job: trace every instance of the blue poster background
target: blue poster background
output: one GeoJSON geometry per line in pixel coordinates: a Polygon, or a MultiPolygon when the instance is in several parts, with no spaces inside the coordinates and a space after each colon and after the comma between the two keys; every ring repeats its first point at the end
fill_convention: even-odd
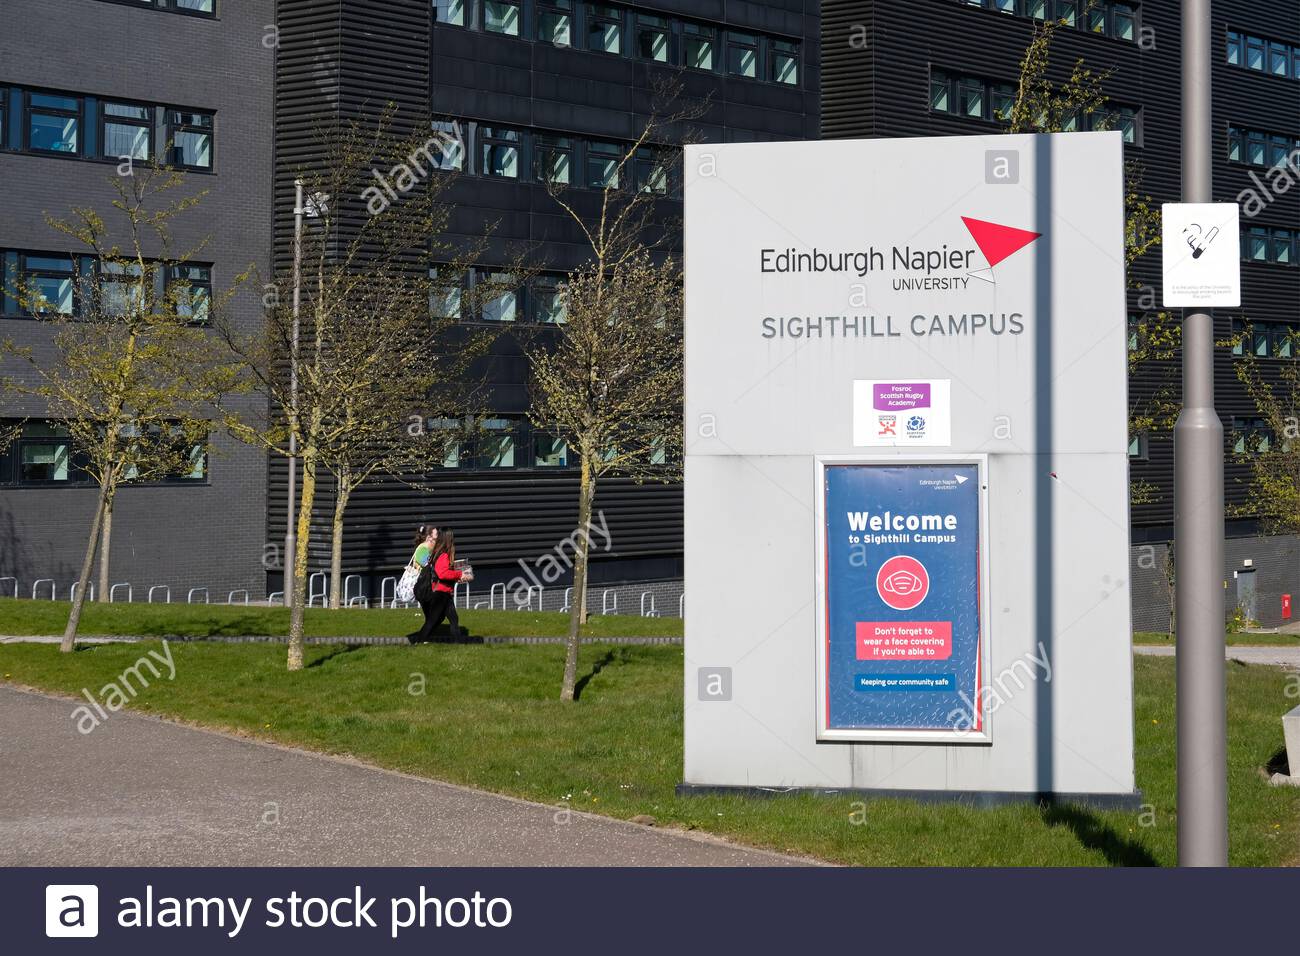
{"type": "Polygon", "coordinates": [[[979,560],[980,498],[979,471],[977,465],[913,464],[883,465],[848,464],[825,466],[824,511],[826,552],[827,688],[828,728],[835,729],[970,730],[976,700],[980,643],[979,560]],[[952,654],[945,660],[859,660],[857,622],[951,622],[952,654]],[[918,560],[928,573],[929,589],[918,606],[899,611],[883,601],[877,589],[877,575],[884,562],[901,554],[918,560]],[[937,531],[854,530],[849,512],[906,521],[908,515],[955,517],[955,529],[937,531]],[[936,543],[916,539],[937,536],[955,539],[936,543]]]}

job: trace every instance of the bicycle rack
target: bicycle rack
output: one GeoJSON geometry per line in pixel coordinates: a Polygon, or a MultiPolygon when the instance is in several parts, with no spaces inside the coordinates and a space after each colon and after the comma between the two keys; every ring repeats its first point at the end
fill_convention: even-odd
{"type": "Polygon", "coordinates": [[[310,575],[309,582],[309,591],[307,607],[313,607],[318,596],[321,600],[321,606],[325,607],[327,603],[328,591],[328,577],[326,572],[316,572],[310,575]],[[321,590],[316,592],[316,582],[318,578],[321,583],[321,590]]]}
{"type": "Polygon", "coordinates": [[[502,603],[502,610],[506,610],[506,585],[503,583],[494,584],[490,587],[488,609],[494,608],[495,595],[500,588],[502,603]]]}
{"type": "Polygon", "coordinates": [[[19,583],[16,577],[7,577],[0,577],[0,587],[3,587],[4,583],[9,581],[13,581],[14,598],[18,599],[18,593],[19,583]]]}
{"type": "MultiPolygon", "coordinates": [[[[74,582],[70,588],[70,594],[69,598],[70,602],[75,602],[78,588],[79,582],[74,582]]],[[[94,602],[95,598],[95,585],[92,581],[88,587],[87,600],[94,602]]]]}
{"type": "Polygon", "coordinates": [[[366,609],[370,608],[370,602],[367,596],[359,594],[351,598],[346,605],[346,607],[352,607],[357,606],[366,609]]]}
{"type": "Polygon", "coordinates": [[[381,579],[381,589],[379,607],[384,608],[390,607],[395,609],[397,607],[396,594],[396,589],[398,582],[398,578],[391,576],[381,579]],[[392,592],[391,605],[389,602],[389,593],[390,583],[392,592]]]}
{"type": "Polygon", "coordinates": [[[569,587],[564,590],[563,604],[560,609],[560,613],[565,613],[571,611],[571,598],[573,587],[569,587]]]}
{"type": "Polygon", "coordinates": [[[604,589],[602,593],[602,615],[618,613],[618,596],[617,592],[610,589],[604,589]],[[613,599],[611,604],[609,600],[612,591],[613,599]]]}
{"type": "MultiPolygon", "coordinates": [[[[459,600],[459,596],[462,586],[462,582],[458,581],[453,584],[453,606],[457,606],[456,602],[459,600]]],[[[466,611],[470,609],[470,586],[464,583],[465,597],[463,607],[466,611]]]]}
{"type": "Polygon", "coordinates": [[[250,595],[248,590],[244,589],[239,589],[229,592],[227,602],[228,605],[233,605],[235,602],[235,595],[242,594],[244,598],[243,602],[246,607],[250,602],[250,595]]]}
{"type": "Polygon", "coordinates": [[[169,586],[165,585],[158,585],[150,587],[148,594],[148,603],[154,603],[153,598],[156,591],[166,591],[166,599],[165,603],[171,604],[171,590],[169,586]]]}
{"type": "Polygon", "coordinates": [[[684,604],[685,592],[683,591],[679,598],[679,617],[684,619],[684,604]]]}
{"type": "Polygon", "coordinates": [[[209,589],[206,587],[197,587],[189,590],[187,597],[187,604],[194,604],[194,595],[199,592],[203,592],[203,599],[202,603],[207,604],[209,603],[209,589]]]}
{"type": "Polygon", "coordinates": [[[273,592],[268,595],[267,601],[268,605],[274,605],[278,603],[282,604],[284,597],[284,591],[273,592]]]}
{"type": "Polygon", "coordinates": [[[133,589],[130,583],[120,583],[111,585],[109,595],[109,603],[115,603],[115,595],[119,588],[124,588],[127,590],[127,603],[133,603],[133,589]]]}
{"type": "MultiPolygon", "coordinates": [[[[535,591],[538,597],[538,610],[541,610],[544,591],[543,585],[530,585],[523,592],[525,595],[525,602],[519,602],[517,596],[520,592],[516,590],[515,602],[517,611],[532,611],[532,598],[535,591]]],[[[503,609],[504,607],[504,597],[503,599],[503,609]]]]}
{"type": "Polygon", "coordinates": [[[50,586],[50,601],[56,600],[56,584],[54,579],[37,579],[32,586],[32,599],[37,600],[37,592],[40,585],[47,584],[50,586]]]}
{"type": "Polygon", "coordinates": [[[651,592],[642,592],[640,599],[640,609],[642,617],[657,617],[658,615],[655,605],[655,595],[651,592]],[[649,611],[647,613],[646,604],[647,597],[650,601],[649,611]]]}
{"type": "Polygon", "coordinates": [[[363,597],[363,585],[362,576],[358,574],[352,574],[345,576],[343,584],[343,604],[348,607],[353,606],[353,602],[358,598],[363,597]],[[357,586],[357,595],[350,595],[350,589],[352,581],[355,581],[357,586]]]}

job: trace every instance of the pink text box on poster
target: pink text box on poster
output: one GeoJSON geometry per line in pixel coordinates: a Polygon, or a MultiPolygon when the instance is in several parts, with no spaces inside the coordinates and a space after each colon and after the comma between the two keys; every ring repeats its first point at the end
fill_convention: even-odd
{"type": "Polygon", "coordinates": [[[857,659],[877,661],[884,660],[948,660],[952,654],[952,622],[934,622],[909,621],[905,622],[856,622],[856,641],[857,659]]]}

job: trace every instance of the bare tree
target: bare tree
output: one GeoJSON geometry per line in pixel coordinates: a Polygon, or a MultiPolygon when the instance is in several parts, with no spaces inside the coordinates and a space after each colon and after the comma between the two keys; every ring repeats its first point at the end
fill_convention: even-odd
{"type": "Polygon", "coordinates": [[[562,437],[579,460],[580,474],[574,581],[561,699],[574,699],[582,604],[586,591],[594,500],[599,479],[614,474],[639,480],[667,481],[679,476],[682,435],[682,290],[680,270],[672,259],[656,264],[644,250],[602,271],[595,264],[571,275],[563,290],[568,314],[553,348],[532,354],[533,423],[562,437]]]}
{"type": "MultiPolygon", "coordinates": [[[[296,554],[286,557],[286,588],[293,588],[287,668],[303,667],[303,625],[314,504],[322,471],[332,471],[339,482],[334,521],[334,554],[341,557],[343,512],[358,483],[377,471],[403,465],[415,468],[437,455],[433,441],[403,442],[407,409],[429,402],[444,410],[470,391],[463,377],[489,337],[460,326],[458,313],[431,307],[464,287],[463,275],[481,251],[478,241],[459,249],[434,240],[444,232],[452,208],[444,197],[464,154],[458,128],[449,132],[426,127],[408,135],[395,125],[396,106],[391,104],[372,120],[336,118],[316,131],[319,160],[299,171],[312,215],[302,244],[303,298],[299,343],[292,308],[292,274],[286,270],[267,284],[267,322],[263,334],[248,337],[228,325],[219,327],[233,359],[271,399],[264,415],[228,412],[223,421],[236,438],[286,456],[293,436],[302,476],[296,523],[296,554]]],[[[474,295],[500,294],[489,281],[474,287],[474,295]]]]}
{"type": "Polygon", "coordinates": [[[115,191],[110,222],[93,208],[75,207],[69,219],[46,217],[50,226],[71,242],[71,256],[92,256],[93,271],[79,280],[20,282],[16,295],[23,309],[53,326],[52,349],[47,351],[5,343],[5,352],[23,359],[34,373],[30,380],[13,382],[8,387],[41,400],[67,442],[57,467],[71,467],[74,456],[99,488],[62,649],[73,650],[97,548],[101,554],[100,598],[107,600],[114,501],[122,484],[188,473],[207,460],[209,423],[203,412],[223,392],[238,387],[228,368],[217,360],[206,324],[234,291],[214,299],[205,287],[190,283],[189,265],[204,245],[178,252],[172,247],[172,222],[197,208],[203,193],[185,193],[185,176],[165,166],[134,166],[110,180],[115,191]]]}
{"type": "Polygon", "coordinates": [[[651,74],[651,109],[631,146],[589,170],[599,175],[597,203],[570,189],[567,167],[555,167],[547,153],[539,155],[539,167],[551,196],[582,233],[590,250],[589,263],[570,275],[561,292],[568,314],[553,336],[540,336],[525,348],[533,370],[531,422],[565,439],[578,460],[580,475],[573,595],[561,698],[573,701],[580,629],[586,621],[591,523],[598,479],[615,473],[641,480],[671,481],[680,474],[682,378],[681,279],[677,265],[660,250],[680,236],[680,213],[670,199],[680,191],[682,146],[695,138],[690,124],[708,111],[709,100],[687,101],[679,77],[674,74],[651,74]]]}

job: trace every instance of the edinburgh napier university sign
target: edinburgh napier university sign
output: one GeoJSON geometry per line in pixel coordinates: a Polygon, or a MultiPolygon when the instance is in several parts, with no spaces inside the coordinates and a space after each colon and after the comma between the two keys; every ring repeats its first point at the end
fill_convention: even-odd
{"type": "Polygon", "coordinates": [[[686,688],[684,788],[805,788],[1022,798],[1053,792],[1120,804],[1134,801],[1130,618],[1122,142],[1116,133],[693,146],[686,154],[686,688]]]}

